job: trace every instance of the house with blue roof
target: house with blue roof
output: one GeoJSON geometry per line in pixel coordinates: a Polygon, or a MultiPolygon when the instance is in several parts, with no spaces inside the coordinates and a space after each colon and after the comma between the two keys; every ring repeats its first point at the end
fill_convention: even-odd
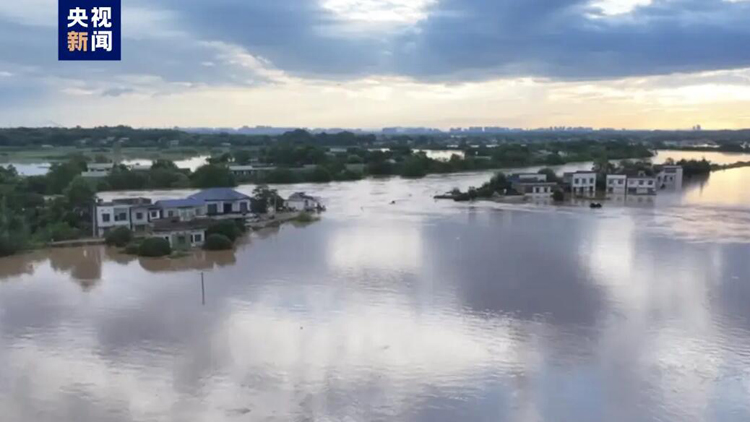
{"type": "Polygon", "coordinates": [[[159,213],[156,219],[166,219],[182,221],[189,221],[201,217],[205,215],[204,204],[202,201],[189,198],[183,199],[173,199],[157,201],[154,205],[158,209],[159,213]]]}
{"type": "MultiPolygon", "coordinates": [[[[211,220],[228,219],[245,219],[251,210],[251,197],[230,188],[214,188],[204,190],[184,198],[159,200],[152,204],[150,199],[135,201],[128,199],[116,200],[109,202],[99,202],[96,207],[94,222],[94,235],[103,236],[110,230],[123,225],[133,230],[140,229],[154,232],[157,227],[163,236],[171,236],[169,229],[173,227],[178,228],[179,224],[168,225],[164,223],[181,223],[201,221],[204,226],[211,220]]],[[[191,238],[203,240],[205,236],[198,236],[198,232],[191,232],[191,238]]],[[[192,226],[190,230],[199,230],[192,226]]]]}
{"type": "Polygon", "coordinates": [[[202,203],[205,208],[205,215],[210,217],[217,216],[245,215],[250,212],[251,198],[247,195],[241,193],[231,188],[211,188],[199,192],[188,197],[188,199],[202,203]]]}

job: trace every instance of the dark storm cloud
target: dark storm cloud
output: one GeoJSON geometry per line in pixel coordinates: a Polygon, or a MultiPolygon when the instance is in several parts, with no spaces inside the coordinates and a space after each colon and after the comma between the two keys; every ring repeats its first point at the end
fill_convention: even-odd
{"type": "Polygon", "coordinates": [[[401,72],[423,77],[447,77],[454,75],[483,78],[501,75],[525,76],[530,75],[575,79],[606,78],[746,67],[750,64],[750,51],[744,47],[750,39],[747,22],[750,17],[750,9],[746,3],[730,3],[718,0],[656,0],[652,5],[636,9],[631,13],[618,16],[591,16],[596,10],[581,0],[526,1],[443,0],[435,13],[421,25],[422,31],[412,39],[411,56],[403,55],[401,72]]]}
{"type": "Polygon", "coordinates": [[[715,0],[659,0],[624,15],[605,16],[587,0],[440,0],[428,6],[425,20],[405,25],[367,26],[341,18],[312,0],[166,0],[150,2],[134,0],[130,5],[134,19],[150,11],[165,12],[170,19],[158,22],[179,35],[149,37],[149,30],[141,29],[138,38],[126,20],[122,63],[65,63],[57,61],[55,21],[43,27],[0,13],[0,70],[14,73],[15,82],[4,81],[0,95],[19,95],[10,89],[22,79],[36,78],[38,84],[51,77],[89,82],[103,95],[126,95],[143,89],[136,81],[148,76],[153,85],[172,84],[182,90],[201,85],[253,85],[267,82],[262,74],[231,60],[217,45],[235,46],[256,57],[268,59],[273,66],[292,75],[344,80],[371,75],[401,75],[427,81],[457,82],[511,76],[538,76],[556,79],[598,79],[750,67],[750,3],[715,0]]]}
{"type": "Polygon", "coordinates": [[[604,16],[586,0],[442,0],[431,6],[427,18],[408,29],[394,27],[389,31],[354,35],[342,30],[342,21],[312,1],[223,0],[218,2],[184,1],[166,3],[184,19],[185,24],[205,37],[241,45],[250,52],[268,58],[278,67],[293,74],[329,77],[354,77],[366,74],[399,74],[418,78],[447,80],[486,79],[501,76],[539,76],[568,79],[590,79],[736,68],[750,66],[750,51],[745,47],[750,39],[750,8],[747,3],[716,0],[660,0],[620,16],[604,16]]]}

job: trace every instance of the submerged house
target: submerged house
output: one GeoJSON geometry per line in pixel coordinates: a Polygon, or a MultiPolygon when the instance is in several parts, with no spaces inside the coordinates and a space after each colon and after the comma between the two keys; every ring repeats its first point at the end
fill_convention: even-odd
{"type": "Polygon", "coordinates": [[[632,195],[655,195],[656,193],[657,182],[655,177],[646,175],[642,171],[640,174],[634,177],[627,177],[627,194],[632,195]]]}
{"type": "Polygon", "coordinates": [[[152,211],[155,207],[148,198],[125,198],[121,199],[117,199],[107,202],[98,202],[95,207],[95,211],[93,214],[93,225],[94,235],[100,237],[104,236],[107,232],[118,227],[125,227],[135,232],[142,231],[146,231],[150,225],[152,218],[152,211]]]}
{"type": "Polygon", "coordinates": [[[177,249],[203,246],[206,238],[206,231],[215,221],[203,218],[186,221],[160,220],[154,223],[151,236],[165,239],[169,242],[171,247],[177,249]]]}
{"type": "Polygon", "coordinates": [[[286,202],[286,207],[291,210],[298,211],[316,211],[322,209],[322,205],[319,200],[302,192],[298,192],[291,195],[286,202]]]}
{"type": "Polygon", "coordinates": [[[625,194],[626,192],[627,175],[623,174],[608,174],[606,180],[606,190],[607,194],[618,195],[625,194]]]}
{"type": "Polygon", "coordinates": [[[156,202],[155,205],[159,214],[156,219],[168,219],[176,221],[189,221],[205,215],[204,206],[203,202],[189,198],[177,199],[161,200],[156,202]]]}
{"type": "Polygon", "coordinates": [[[241,217],[250,213],[251,199],[248,195],[243,194],[231,188],[211,188],[199,192],[188,197],[189,200],[198,201],[203,204],[206,215],[210,217],[241,217]]]}
{"type": "Polygon", "coordinates": [[[664,165],[659,168],[660,170],[656,176],[657,189],[681,189],[683,182],[683,170],[682,166],[672,165],[664,165]]]}
{"type": "Polygon", "coordinates": [[[526,197],[533,198],[551,198],[557,185],[556,183],[548,182],[546,174],[530,173],[520,173],[518,174],[514,174],[509,177],[509,181],[514,190],[526,197]]]}
{"type": "Polygon", "coordinates": [[[95,206],[93,221],[94,225],[94,235],[98,237],[104,237],[108,231],[118,227],[125,227],[136,232],[151,232],[155,233],[159,230],[164,230],[167,222],[172,224],[196,221],[202,221],[204,225],[212,220],[227,219],[244,219],[250,212],[250,197],[246,195],[229,188],[215,188],[201,191],[186,198],[160,200],[153,204],[149,198],[133,198],[117,199],[107,202],[98,202],[95,206]]]}
{"type": "Polygon", "coordinates": [[[596,187],[597,173],[592,171],[577,171],[573,172],[565,173],[563,179],[565,184],[569,186],[570,190],[573,195],[588,196],[593,196],[596,191],[596,187]]]}
{"type": "Polygon", "coordinates": [[[107,177],[112,171],[114,167],[114,163],[88,163],[87,166],[87,171],[81,173],[81,176],[87,178],[100,178],[107,177]]]}

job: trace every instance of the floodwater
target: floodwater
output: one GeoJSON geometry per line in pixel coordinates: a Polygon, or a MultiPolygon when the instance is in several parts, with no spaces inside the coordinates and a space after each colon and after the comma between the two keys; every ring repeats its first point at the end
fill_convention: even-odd
{"type": "MultiPolygon", "coordinates": [[[[31,176],[45,175],[49,170],[52,164],[51,162],[14,162],[10,163],[0,163],[0,166],[7,167],[11,165],[14,166],[20,175],[31,176]]],[[[210,157],[206,155],[201,155],[174,161],[178,168],[187,169],[194,171],[199,167],[206,164],[206,159],[210,157]]],[[[150,167],[153,162],[151,159],[130,159],[122,161],[122,164],[130,166],[135,165],[146,166],[150,167]]]]}
{"type": "MultiPolygon", "coordinates": [[[[330,210],[317,222],[255,233],[230,253],[196,252],[191,258],[152,260],[124,256],[103,247],[50,250],[0,260],[0,419],[4,421],[447,421],[661,421],[750,421],[750,167],[715,173],[676,192],[662,192],[652,200],[605,204],[603,209],[591,210],[584,203],[561,206],[538,204],[457,203],[432,200],[434,193],[481,184],[491,173],[431,176],[420,180],[372,179],[355,182],[280,187],[284,193],[302,189],[322,198],[330,210]],[[205,297],[201,291],[201,272],[205,278],[205,297]]],[[[155,196],[177,196],[179,192],[151,194],[155,196]]]]}

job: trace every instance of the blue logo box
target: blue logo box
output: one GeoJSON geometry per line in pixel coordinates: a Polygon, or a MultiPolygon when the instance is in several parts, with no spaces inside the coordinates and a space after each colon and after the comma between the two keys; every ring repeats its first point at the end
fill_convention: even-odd
{"type": "Polygon", "coordinates": [[[121,0],[58,0],[58,60],[63,61],[121,61],[121,0]]]}

